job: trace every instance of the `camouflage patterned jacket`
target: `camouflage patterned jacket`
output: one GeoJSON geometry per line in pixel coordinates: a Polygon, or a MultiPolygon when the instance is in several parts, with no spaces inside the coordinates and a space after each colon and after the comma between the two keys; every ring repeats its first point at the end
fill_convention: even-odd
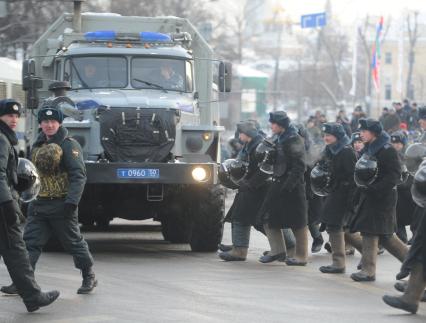
{"type": "MultiPolygon", "coordinates": [[[[54,143],[62,149],[58,170],[48,174],[40,172],[41,186],[40,197],[59,198],[64,198],[66,203],[78,205],[82,195],[86,181],[86,171],[81,147],[77,141],[70,137],[69,138],[67,129],[61,126],[56,134],[48,140],[45,135],[41,131],[33,146],[32,153],[32,159],[35,165],[40,162],[35,160],[38,152],[46,145],[54,143]]],[[[53,164],[51,169],[54,169],[53,164]]],[[[48,164],[46,168],[50,166],[48,164]]]]}

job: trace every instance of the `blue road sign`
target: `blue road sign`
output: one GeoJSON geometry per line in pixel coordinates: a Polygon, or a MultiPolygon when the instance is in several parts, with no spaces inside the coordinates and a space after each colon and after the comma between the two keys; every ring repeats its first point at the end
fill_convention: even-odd
{"type": "Polygon", "coordinates": [[[301,16],[301,27],[304,28],[311,28],[322,27],[326,25],[327,21],[325,12],[321,13],[305,15],[301,16]]]}

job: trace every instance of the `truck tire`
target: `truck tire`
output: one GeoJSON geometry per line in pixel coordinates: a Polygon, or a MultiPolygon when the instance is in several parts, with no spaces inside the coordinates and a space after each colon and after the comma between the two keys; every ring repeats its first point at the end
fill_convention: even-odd
{"type": "MultiPolygon", "coordinates": [[[[162,232],[164,239],[172,243],[189,243],[191,238],[192,232],[192,220],[187,208],[180,206],[181,204],[176,203],[172,202],[164,213],[161,218],[162,232]]],[[[177,198],[173,200],[177,202],[177,198]]]]}
{"type": "Polygon", "coordinates": [[[205,188],[199,191],[198,199],[199,203],[196,209],[196,213],[194,216],[194,220],[192,233],[190,241],[191,250],[195,252],[213,252],[217,250],[217,246],[221,242],[223,233],[223,223],[225,212],[225,190],[217,184],[216,186],[205,188]]]}

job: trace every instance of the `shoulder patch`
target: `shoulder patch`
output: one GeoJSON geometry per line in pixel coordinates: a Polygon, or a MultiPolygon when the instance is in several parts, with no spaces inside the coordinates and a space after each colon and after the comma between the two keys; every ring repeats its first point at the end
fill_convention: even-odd
{"type": "Polygon", "coordinates": [[[80,154],[80,153],[78,149],[74,149],[73,147],[72,152],[72,154],[74,158],[78,158],[80,154]]]}

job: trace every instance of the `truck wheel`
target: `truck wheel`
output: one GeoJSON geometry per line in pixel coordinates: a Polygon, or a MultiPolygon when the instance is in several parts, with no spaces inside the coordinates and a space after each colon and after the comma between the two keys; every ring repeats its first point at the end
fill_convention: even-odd
{"type": "Polygon", "coordinates": [[[190,243],[192,251],[201,252],[212,252],[217,250],[217,246],[221,242],[223,233],[223,222],[225,211],[225,192],[223,188],[218,185],[212,187],[200,190],[198,198],[199,204],[195,211],[193,228],[190,243]]]}
{"type": "Polygon", "coordinates": [[[161,223],[162,225],[162,232],[164,239],[172,243],[189,243],[191,237],[192,231],[192,222],[190,216],[186,210],[188,210],[184,207],[178,207],[179,204],[172,203],[166,213],[162,215],[161,223]]]}

